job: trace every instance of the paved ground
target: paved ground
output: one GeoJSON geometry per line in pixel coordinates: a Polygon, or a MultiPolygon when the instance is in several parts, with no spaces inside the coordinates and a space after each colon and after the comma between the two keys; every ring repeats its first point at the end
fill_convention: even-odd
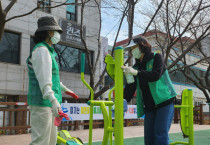
{"type": "MultiPolygon", "coordinates": [[[[208,145],[210,144],[210,140],[209,133],[210,135],[210,130],[200,130],[198,131],[194,131],[194,145],[208,145]]],[[[132,138],[128,138],[124,139],[124,145],[144,145],[144,137],[136,137],[132,138]]],[[[178,141],[189,142],[187,138],[185,140],[182,136],[182,133],[170,133],[170,142],[176,142],[178,141]]],[[[93,144],[91,145],[100,145],[103,143],[101,142],[93,142],[93,144]]],[[[175,144],[178,145],[183,145],[181,144],[175,144]]],[[[87,145],[88,145],[88,143],[84,144],[87,145]]],[[[114,145],[114,140],[113,143],[114,145]]]]}
{"type": "MultiPolygon", "coordinates": [[[[16,135],[0,136],[0,144],[3,145],[29,145],[31,138],[30,139],[30,134],[24,134],[22,135],[16,135]]],[[[133,140],[130,138],[136,138],[143,137],[143,133],[144,131],[143,126],[134,126],[130,127],[125,127],[124,130],[124,136],[125,140],[133,140]]],[[[79,137],[81,138],[83,142],[88,142],[88,130],[81,130],[79,131],[71,131],[70,134],[75,137],[79,137]]],[[[103,129],[94,129],[93,132],[93,142],[101,141],[103,137],[103,129]]],[[[170,133],[177,133],[181,132],[181,129],[179,124],[174,124],[171,126],[170,133]]],[[[208,130],[210,129],[210,125],[194,125],[194,129],[195,131],[200,130],[208,130]]],[[[204,138],[210,138],[210,130],[208,134],[201,136],[204,138]]],[[[140,140],[142,139],[144,138],[140,138],[140,140]]],[[[196,137],[196,132],[195,135],[196,137]]],[[[204,145],[206,144],[201,144],[204,145]]],[[[196,143],[195,145],[197,145],[196,143]]]]}

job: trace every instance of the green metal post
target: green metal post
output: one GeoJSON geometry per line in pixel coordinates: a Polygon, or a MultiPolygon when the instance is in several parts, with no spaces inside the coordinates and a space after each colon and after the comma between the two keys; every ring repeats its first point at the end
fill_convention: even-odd
{"type": "Polygon", "coordinates": [[[104,120],[104,135],[102,143],[102,145],[106,145],[108,144],[108,140],[109,134],[113,132],[115,130],[111,127],[110,123],[111,124],[109,121],[108,113],[106,107],[107,106],[111,107],[112,105],[113,107],[114,103],[113,101],[99,101],[91,100],[87,102],[88,105],[93,106],[100,106],[103,116],[104,120]]]}
{"type": "MultiPolygon", "coordinates": [[[[112,110],[111,112],[112,106],[109,106],[109,117],[110,127],[112,127],[112,110]]],[[[109,135],[110,145],[114,144],[112,142],[112,132],[109,132],[109,135]]],[[[109,95],[109,101],[111,101],[111,93],[114,91],[115,87],[114,87],[110,90],[109,95]]]]}
{"type": "Polygon", "coordinates": [[[189,121],[189,145],[194,145],[194,135],[193,120],[193,93],[192,89],[188,89],[188,94],[189,100],[188,98],[189,104],[189,119],[188,117],[189,121]]]}
{"type": "Polygon", "coordinates": [[[194,136],[193,119],[193,93],[192,89],[184,89],[183,91],[182,98],[183,96],[182,101],[182,105],[176,105],[173,107],[177,108],[181,108],[180,112],[181,122],[181,126],[184,134],[188,135],[188,140],[189,140],[188,142],[178,141],[171,143],[169,144],[172,145],[183,144],[194,145],[194,136]]]}
{"type": "Polygon", "coordinates": [[[123,71],[121,67],[122,65],[123,67],[124,57],[124,48],[120,47],[115,47],[115,81],[115,125],[114,129],[115,137],[115,144],[118,145],[123,145],[123,71]]]}
{"type": "MultiPolygon", "coordinates": [[[[91,92],[91,100],[95,99],[94,98],[94,92],[93,90],[87,83],[84,79],[85,62],[85,55],[83,52],[81,55],[81,78],[82,82],[86,85],[91,92]]],[[[92,135],[93,121],[93,106],[90,106],[90,111],[89,126],[89,145],[92,145],[92,135]]]]}
{"type": "Polygon", "coordinates": [[[61,143],[66,145],[66,143],[67,141],[59,136],[57,136],[57,144],[59,144],[60,145],[61,143]]]}

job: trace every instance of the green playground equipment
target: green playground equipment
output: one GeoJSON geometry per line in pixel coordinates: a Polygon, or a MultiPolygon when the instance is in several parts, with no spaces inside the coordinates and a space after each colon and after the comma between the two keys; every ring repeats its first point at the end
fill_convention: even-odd
{"type": "MultiPolygon", "coordinates": [[[[115,60],[111,55],[107,55],[105,59],[106,67],[107,72],[112,79],[115,80],[115,86],[110,90],[109,95],[109,101],[102,101],[94,100],[94,92],[93,90],[84,79],[85,61],[85,55],[83,52],[81,55],[81,79],[83,83],[87,86],[91,93],[91,99],[87,103],[90,107],[89,130],[89,145],[92,145],[92,140],[93,118],[93,106],[100,106],[103,115],[104,121],[104,134],[103,138],[102,145],[108,145],[108,139],[109,141],[109,145],[112,145],[112,134],[114,131],[115,137],[115,145],[123,145],[123,71],[120,66],[123,66],[124,58],[124,48],[120,47],[115,47],[115,60]],[[115,122],[117,122],[113,128],[112,126],[112,112],[111,110],[114,103],[111,99],[111,94],[115,89],[115,122]],[[108,112],[106,106],[108,106],[108,112]]],[[[191,89],[184,89],[182,95],[182,105],[175,105],[175,108],[180,108],[181,127],[184,135],[188,136],[189,142],[178,141],[170,143],[170,145],[183,144],[194,145],[194,140],[193,117],[193,93],[191,89]]],[[[57,145],[73,145],[71,141],[72,138],[68,132],[69,131],[63,131],[58,134],[58,138],[57,145]]],[[[77,141],[78,144],[82,144],[81,142],[77,141]]]]}
{"type": "Polygon", "coordinates": [[[57,140],[57,144],[55,145],[83,145],[83,143],[80,138],[72,137],[68,131],[66,130],[62,130],[58,132],[57,140]]]}
{"type": "Polygon", "coordinates": [[[194,145],[194,137],[193,120],[193,93],[192,89],[184,89],[182,93],[182,105],[175,105],[175,108],[180,108],[180,118],[182,131],[184,135],[188,137],[189,142],[178,141],[170,143],[170,145],[183,144],[190,145],[194,145]]]}
{"type": "Polygon", "coordinates": [[[86,103],[91,106],[90,107],[89,131],[89,145],[92,145],[92,138],[93,118],[93,106],[100,106],[101,108],[104,120],[104,134],[103,138],[102,145],[107,145],[108,143],[108,139],[110,139],[110,145],[112,145],[112,134],[114,131],[115,135],[115,144],[118,145],[123,145],[123,71],[120,66],[123,66],[124,58],[124,48],[120,47],[117,47],[113,50],[115,50],[115,60],[109,55],[106,56],[105,61],[107,65],[106,64],[106,69],[111,78],[115,80],[115,87],[113,87],[109,93],[109,101],[102,101],[94,100],[94,92],[92,88],[87,84],[84,78],[85,62],[85,55],[83,52],[81,55],[81,79],[83,83],[87,86],[91,93],[91,99],[86,103]],[[114,129],[112,126],[112,116],[111,109],[114,104],[114,103],[111,99],[111,92],[115,89],[115,118],[116,123],[114,129]],[[107,105],[109,108],[109,114],[106,108],[107,105]]]}

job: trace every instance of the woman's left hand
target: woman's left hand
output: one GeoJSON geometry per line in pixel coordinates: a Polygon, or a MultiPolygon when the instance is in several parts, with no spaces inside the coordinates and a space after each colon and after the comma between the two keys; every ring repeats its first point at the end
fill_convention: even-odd
{"type": "Polygon", "coordinates": [[[138,74],[138,71],[134,69],[131,67],[125,66],[121,66],[122,69],[125,70],[125,74],[129,74],[129,73],[135,76],[138,74]]]}

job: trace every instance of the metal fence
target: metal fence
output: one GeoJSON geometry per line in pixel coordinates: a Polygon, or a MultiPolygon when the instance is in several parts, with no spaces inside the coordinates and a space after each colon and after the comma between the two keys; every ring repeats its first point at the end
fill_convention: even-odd
{"type": "MultiPolygon", "coordinates": [[[[193,113],[194,120],[194,124],[198,124],[202,125],[205,124],[209,124],[210,122],[210,116],[208,116],[209,114],[209,112],[205,114],[203,111],[203,104],[198,105],[200,106],[194,106],[193,113]]],[[[174,123],[179,123],[180,119],[180,113],[179,109],[180,110],[179,108],[175,108],[174,121],[174,123]]]]}
{"type": "MultiPolygon", "coordinates": [[[[31,129],[30,122],[30,114],[27,103],[21,102],[0,102],[0,106],[4,106],[5,107],[0,107],[0,116],[1,114],[2,118],[0,118],[0,135],[22,134],[24,134],[30,133],[30,127],[31,129]]],[[[61,125],[58,128],[58,130],[63,130],[61,129],[68,130],[88,129],[89,129],[89,121],[62,121],[61,125]]],[[[124,126],[130,126],[143,125],[144,120],[142,119],[125,119],[124,122],[124,126]]],[[[104,127],[104,123],[103,120],[94,120],[93,123],[93,128],[102,128],[104,127]]],[[[114,121],[113,119],[113,123],[114,125],[114,121]]]]}

